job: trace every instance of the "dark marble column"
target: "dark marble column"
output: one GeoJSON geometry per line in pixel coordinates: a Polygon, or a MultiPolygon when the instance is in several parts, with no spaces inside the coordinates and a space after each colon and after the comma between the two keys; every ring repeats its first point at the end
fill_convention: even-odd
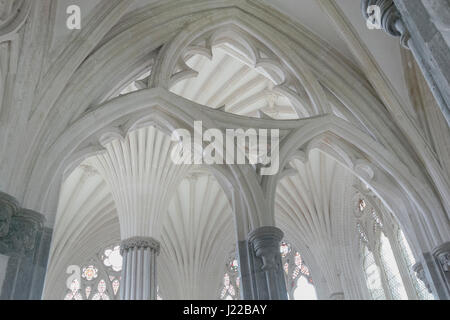
{"type": "Polygon", "coordinates": [[[253,300],[287,300],[287,293],[280,253],[280,244],[283,237],[283,232],[279,229],[275,227],[262,227],[252,231],[248,237],[248,241],[239,241],[238,246],[240,271],[241,275],[242,298],[253,300]]]}
{"type": "Polygon", "coordinates": [[[403,45],[411,50],[448,124],[450,124],[450,60],[448,56],[450,49],[450,3],[446,0],[362,0],[361,5],[363,16],[369,20],[369,6],[378,6],[380,10],[381,25],[384,31],[393,36],[399,36],[403,45]]]}
{"type": "Polygon", "coordinates": [[[0,228],[1,232],[0,241],[0,255],[8,257],[5,279],[2,284],[0,294],[0,299],[4,300],[19,299],[40,299],[42,293],[47,263],[51,237],[51,230],[44,227],[45,218],[40,214],[30,210],[19,208],[16,201],[10,196],[0,193],[0,228]]]}

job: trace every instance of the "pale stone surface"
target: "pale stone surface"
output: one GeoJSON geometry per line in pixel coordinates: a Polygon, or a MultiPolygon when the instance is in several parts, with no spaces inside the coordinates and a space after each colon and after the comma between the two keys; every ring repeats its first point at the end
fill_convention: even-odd
{"type": "MultiPolygon", "coordinates": [[[[60,299],[65,291],[66,265],[83,262],[104,245],[133,237],[151,237],[161,243],[161,248],[196,258],[213,259],[199,242],[214,246],[237,242],[242,280],[242,296],[250,299],[287,298],[277,246],[283,235],[274,229],[276,225],[306,253],[320,298],[368,298],[358,254],[350,191],[356,182],[365,185],[400,223],[408,237],[415,259],[421,261],[433,291],[442,291],[441,271],[430,252],[450,240],[448,221],[450,203],[449,128],[417,74],[414,63],[402,54],[400,46],[379,35],[375,44],[358,27],[365,28],[362,14],[354,15],[347,5],[327,0],[316,0],[307,20],[293,12],[289,18],[276,10],[278,3],[283,11],[298,10],[298,1],[273,2],[269,1],[208,0],[164,1],[157,2],[101,0],[83,7],[83,29],[71,33],[62,26],[65,0],[50,10],[51,1],[21,1],[3,3],[7,5],[0,10],[0,191],[16,199],[17,206],[45,214],[47,227],[55,230],[52,241],[45,235],[38,261],[8,260],[8,271],[24,271],[18,278],[8,276],[8,297],[36,298],[44,275],[47,247],[52,243],[44,297],[60,299]],[[194,192],[176,191],[185,175],[199,167],[174,168],[168,156],[171,131],[180,127],[193,133],[193,122],[202,120],[204,127],[224,131],[228,128],[280,129],[280,171],[278,175],[261,177],[251,165],[202,167],[221,185],[199,201],[194,192]],[[221,220],[217,211],[195,209],[213,203],[229,203],[232,216],[221,220]],[[339,177],[355,176],[334,188],[329,187],[339,177]],[[217,223],[206,223],[194,216],[200,213],[217,223]],[[189,203],[189,218],[177,219],[189,203]],[[287,181],[282,178],[297,174],[304,178],[287,181]],[[181,237],[170,236],[176,230],[188,231],[181,237]],[[252,230],[273,230],[248,237],[252,230]],[[304,168],[304,164],[317,160],[319,164],[304,168]],[[217,241],[207,234],[221,234],[217,241]],[[301,202],[294,194],[307,195],[301,202]],[[343,172],[335,174],[338,162],[343,172]],[[163,225],[169,215],[172,225],[163,225]],[[31,292],[22,289],[31,283],[31,292]],[[294,158],[303,164],[292,165],[294,158]]],[[[156,249],[133,249],[128,249],[124,266],[150,267],[144,274],[131,272],[123,297],[138,299],[156,297],[156,249]]],[[[412,39],[421,34],[426,45],[411,48],[416,57],[435,58],[436,62],[425,74],[427,81],[433,75],[445,101],[447,56],[438,33],[428,33],[424,21],[417,20],[417,33],[404,18],[412,39]],[[419,49],[434,51],[435,56],[424,54],[419,49]]],[[[0,242],[12,253],[18,253],[36,233],[32,229],[25,240],[8,232],[21,228],[14,215],[0,203],[0,242]]],[[[442,2],[436,0],[423,10],[432,16],[441,11],[443,19],[432,19],[444,40],[447,27],[442,2]]],[[[401,33],[403,25],[396,18],[384,27],[393,34],[401,33]]],[[[166,254],[166,264],[177,263],[173,254],[166,254]]],[[[204,271],[196,264],[189,277],[204,271]]]]}

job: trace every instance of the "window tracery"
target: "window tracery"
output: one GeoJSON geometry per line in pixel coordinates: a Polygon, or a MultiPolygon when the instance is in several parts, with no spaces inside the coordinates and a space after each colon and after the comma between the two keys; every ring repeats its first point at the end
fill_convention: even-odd
{"type": "Polygon", "coordinates": [[[240,300],[240,283],[238,263],[237,259],[233,259],[228,262],[225,274],[223,280],[223,285],[220,296],[220,299],[225,300],[240,300]]]}
{"type": "Polygon", "coordinates": [[[93,257],[80,267],[81,273],[79,279],[75,278],[70,285],[70,289],[67,290],[64,300],[118,300],[120,287],[122,264],[122,257],[120,254],[120,245],[113,245],[104,249],[98,254],[93,257]]]}
{"type": "Polygon", "coordinates": [[[380,270],[378,266],[375,261],[375,258],[373,254],[365,244],[363,247],[364,256],[363,261],[363,265],[366,276],[366,280],[368,289],[371,296],[373,300],[385,300],[386,298],[384,290],[382,284],[381,279],[380,270]]]}
{"type": "MultiPolygon", "coordinates": [[[[286,284],[289,298],[294,300],[298,300],[309,299],[307,300],[317,299],[312,277],[309,269],[298,251],[294,250],[290,244],[286,242],[282,242],[280,246],[280,251],[286,284]]],[[[220,295],[220,299],[225,300],[240,300],[240,284],[238,260],[234,258],[227,263],[220,295]]]]}
{"type": "Polygon", "coordinates": [[[402,258],[403,258],[409,272],[410,279],[411,279],[415,290],[420,300],[434,300],[434,296],[429,292],[424,282],[417,277],[412,267],[416,264],[416,261],[411,250],[411,249],[403,232],[399,227],[397,233],[398,242],[402,253],[402,258]]]}
{"type": "Polygon", "coordinates": [[[422,292],[424,288],[424,284],[418,279],[412,270],[412,266],[415,262],[408,244],[398,224],[392,215],[386,210],[385,210],[381,201],[374,196],[368,195],[364,195],[358,192],[357,199],[354,211],[357,222],[356,227],[362,250],[362,263],[368,289],[370,294],[374,300],[381,299],[387,299],[402,300],[410,298],[415,298],[426,299],[426,295],[422,292]],[[406,285],[416,288],[414,293],[406,285]]]}

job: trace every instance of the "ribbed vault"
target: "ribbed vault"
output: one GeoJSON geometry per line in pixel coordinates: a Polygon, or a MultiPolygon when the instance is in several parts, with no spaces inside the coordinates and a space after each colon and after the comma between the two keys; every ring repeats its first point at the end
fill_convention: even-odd
{"type": "Polygon", "coordinates": [[[347,178],[353,174],[334,160],[315,148],[310,152],[306,163],[296,159],[291,161],[291,165],[295,170],[295,175],[285,177],[278,183],[275,206],[277,224],[285,231],[288,238],[292,239],[292,243],[299,248],[307,248],[308,253],[313,257],[327,283],[329,294],[343,292],[340,276],[341,270],[340,262],[341,256],[349,244],[343,242],[343,233],[352,230],[350,225],[346,230],[342,223],[345,214],[342,204],[346,196],[346,190],[352,185],[346,185],[353,180],[347,178]]]}
{"type": "Polygon", "coordinates": [[[160,292],[165,299],[218,299],[223,272],[230,250],[235,247],[236,239],[231,206],[219,184],[211,175],[194,173],[182,181],[170,204],[163,226],[161,238],[162,245],[158,272],[160,292]]]}
{"type": "Polygon", "coordinates": [[[109,244],[120,241],[120,228],[115,205],[110,189],[106,182],[92,166],[83,163],[68,176],[62,187],[52,244],[49,260],[44,298],[49,299],[61,299],[66,291],[65,283],[68,276],[65,272],[69,265],[79,265],[109,244]]]}
{"type": "Polygon", "coordinates": [[[294,119],[298,118],[297,112],[293,109],[291,101],[284,95],[275,90],[276,83],[262,67],[255,68],[251,60],[228,44],[224,43],[211,49],[212,57],[206,57],[201,54],[192,54],[187,57],[185,63],[190,69],[195,70],[197,75],[193,78],[180,81],[172,87],[170,91],[200,104],[209,106],[215,109],[221,109],[228,112],[253,117],[267,117],[277,119],[294,119]]]}
{"type": "Polygon", "coordinates": [[[88,160],[89,164],[96,168],[109,186],[116,204],[121,228],[121,238],[125,239],[135,236],[150,236],[159,239],[161,218],[165,213],[170,200],[184,175],[186,174],[188,167],[184,165],[177,165],[170,158],[172,149],[174,145],[169,136],[154,127],[150,126],[131,131],[124,139],[112,138],[111,142],[105,141],[106,152],[100,154],[88,160]]]}
{"type": "MultiPolygon", "coordinates": [[[[155,4],[133,6],[129,0],[102,0],[79,32],[61,39],[60,49],[51,50],[52,37],[47,21],[55,21],[50,0],[33,2],[20,15],[27,14],[8,36],[8,44],[2,43],[1,83],[0,128],[0,190],[16,197],[23,207],[47,214],[48,226],[55,229],[46,292],[52,296],[66,275],[60,271],[68,264],[79,262],[109,242],[137,235],[152,236],[162,240],[161,284],[168,297],[183,297],[177,289],[188,290],[193,299],[202,297],[199,292],[211,292],[221,271],[212,272],[227,255],[232,232],[228,199],[213,178],[204,176],[183,180],[190,167],[173,165],[169,157],[172,143],[166,134],[147,124],[152,123],[168,129],[182,127],[191,130],[192,121],[202,120],[206,128],[279,128],[281,132],[281,175],[268,178],[258,177],[250,166],[219,168],[233,190],[228,192],[241,202],[242,210],[235,210],[236,221],[247,221],[239,234],[245,237],[250,229],[273,224],[273,203],[277,223],[326,280],[330,295],[342,289],[342,276],[349,283],[352,273],[338,259],[339,252],[329,250],[335,246],[356,248],[350,236],[347,200],[354,173],[367,182],[397,216],[413,240],[415,252],[427,252],[449,239],[448,218],[450,203],[448,156],[448,127],[443,125],[441,114],[431,113],[431,119],[423,119],[421,110],[432,98],[426,87],[411,76],[413,91],[425,91],[415,109],[404,104],[346,19],[331,1],[318,1],[324,13],[335,21],[350,50],[360,63],[358,68],[306,27],[290,20],[261,1],[211,0],[161,1],[155,4]],[[200,275],[211,277],[210,287],[197,288],[194,283],[200,275]],[[315,146],[347,166],[349,171],[319,151],[311,151],[315,146]],[[290,159],[297,153],[309,156],[302,161],[290,159]],[[297,175],[280,178],[291,171],[290,165],[297,175]],[[200,225],[203,219],[218,222],[200,225]]],[[[346,251],[346,260],[355,259],[346,251]]]]}

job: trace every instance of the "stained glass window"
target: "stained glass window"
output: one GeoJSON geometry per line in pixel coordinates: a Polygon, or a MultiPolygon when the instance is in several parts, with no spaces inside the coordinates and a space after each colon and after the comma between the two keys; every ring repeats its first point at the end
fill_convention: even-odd
{"type": "Polygon", "coordinates": [[[372,196],[371,201],[364,200],[360,194],[359,201],[355,207],[355,216],[357,220],[357,230],[363,247],[364,255],[363,260],[368,289],[373,299],[387,299],[402,300],[416,297],[413,292],[407,292],[403,281],[407,281],[416,282],[412,278],[407,276],[412,271],[404,269],[406,267],[410,269],[414,260],[412,256],[408,256],[410,253],[409,247],[402,248],[402,246],[408,246],[406,242],[402,243],[395,234],[399,229],[397,221],[391,213],[384,207],[382,202],[376,196],[372,196]],[[404,255],[405,263],[401,260],[400,255],[404,255]],[[391,244],[395,245],[393,248],[391,244]]]}
{"type": "Polygon", "coordinates": [[[239,300],[240,296],[240,288],[239,290],[240,283],[238,267],[238,261],[235,259],[233,259],[227,263],[226,267],[226,271],[223,280],[223,284],[222,289],[220,295],[220,299],[225,300],[239,300]]]}
{"type": "Polygon", "coordinates": [[[78,280],[74,279],[71,283],[69,291],[66,295],[64,299],[65,300],[83,300],[82,294],[79,292],[80,288],[80,284],[78,280]]]}
{"type": "Polygon", "coordinates": [[[364,199],[360,199],[358,203],[358,205],[360,212],[364,211],[364,210],[366,206],[365,200],[364,199]]]}
{"type": "Polygon", "coordinates": [[[373,300],[385,300],[386,296],[382,285],[382,281],[379,268],[376,263],[373,253],[372,253],[365,244],[363,250],[364,252],[363,263],[366,279],[368,289],[371,296],[373,300]]]}
{"type": "Polygon", "coordinates": [[[118,300],[120,297],[119,293],[121,277],[122,263],[122,257],[120,254],[120,245],[114,245],[106,248],[96,255],[90,258],[87,263],[79,267],[80,273],[79,281],[77,278],[73,280],[64,298],[66,300],[118,300]]]}
{"type": "MultiPolygon", "coordinates": [[[[280,253],[281,255],[283,268],[285,272],[285,278],[288,292],[288,296],[292,299],[300,299],[315,300],[317,298],[310,271],[300,254],[300,253],[293,249],[290,243],[282,242],[280,246],[280,253]]],[[[226,265],[226,270],[224,275],[222,288],[220,294],[220,299],[225,300],[238,300],[240,296],[239,288],[240,286],[239,270],[238,261],[233,258],[226,265]]]]}
{"type": "Polygon", "coordinates": [[[393,252],[388,238],[381,232],[381,238],[380,253],[381,259],[385,270],[387,281],[387,283],[393,300],[407,300],[408,298],[405,288],[403,284],[399,269],[393,252]]]}
{"type": "Polygon", "coordinates": [[[304,262],[299,252],[295,250],[293,250],[291,245],[285,242],[282,242],[280,249],[285,276],[287,287],[288,285],[288,290],[294,290],[297,285],[297,281],[296,280],[300,277],[305,277],[308,282],[312,284],[313,282],[309,269],[304,262]]]}
{"type": "Polygon", "coordinates": [[[297,281],[296,287],[293,293],[293,300],[317,300],[316,290],[315,289],[311,282],[306,279],[308,278],[303,277],[299,277],[297,281]]]}

